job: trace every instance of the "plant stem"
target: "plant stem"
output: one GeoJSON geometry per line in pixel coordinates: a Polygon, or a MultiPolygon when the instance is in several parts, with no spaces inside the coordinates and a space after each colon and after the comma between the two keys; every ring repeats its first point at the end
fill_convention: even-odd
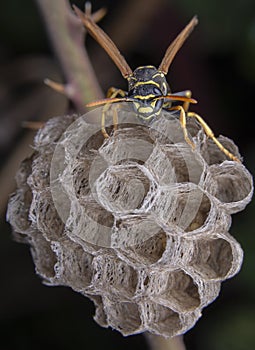
{"type": "Polygon", "coordinates": [[[84,46],[84,41],[85,31],[79,19],[73,13],[67,0],[37,0],[38,4],[46,25],[47,30],[51,39],[52,44],[65,76],[67,82],[66,89],[68,92],[68,96],[72,101],[75,107],[78,112],[84,112],[85,108],[85,104],[94,100],[102,98],[103,94],[97,80],[84,46]]]}
{"type": "Polygon", "coordinates": [[[183,336],[178,336],[171,338],[164,338],[164,337],[146,333],[145,335],[150,347],[150,350],[186,350],[183,340],[183,336]]]}

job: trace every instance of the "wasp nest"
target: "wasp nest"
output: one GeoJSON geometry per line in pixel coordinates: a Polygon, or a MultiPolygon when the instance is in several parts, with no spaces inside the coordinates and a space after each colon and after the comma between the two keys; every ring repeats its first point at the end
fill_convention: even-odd
{"type": "MultiPolygon", "coordinates": [[[[237,273],[241,266],[243,254],[240,245],[228,232],[231,222],[231,215],[243,209],[252,197],[252,177],[242,164],[228,159],[204,133],[200,126],[190,117],[187,128],[196,146],[194,150],[184,141],[178,117],[165,112],[148,127],[139,123],[132,114],[121,107],[118,113],[119,127],[114,133],[108,125],[107,130],[112,136],[105,140],[95,121],[103,111],[98,109],[89,113],[84,117],[70,116],[53,118],[37,133],[34,143],[34,154],[22,163],[16,177],[17,191],[9,200],[8,217],[17,239],[29,243],[37,272],[48,285],[62,285],[69,286],[92,300],[96,306],[95,320],[102,326],[110,326],[126,336],[146,331],[169,337],[184,333],[193,326],[201,315],[201,310],[218,296],[221,282],[237,273]]],[[[221,136],[219,139],[225,147],[239,158],[238,150],[231,140],[221,136]]],[[[116,113],[116,109],[104,113],[116,113]]]]}

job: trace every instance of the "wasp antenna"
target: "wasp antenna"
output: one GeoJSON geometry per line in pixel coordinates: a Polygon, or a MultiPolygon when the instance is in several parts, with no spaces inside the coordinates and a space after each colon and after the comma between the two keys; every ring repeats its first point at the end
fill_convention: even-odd
{"type": "Polygon", "coordinates": [[[166,52],[158,69],[160,71],[166,75],[168,72],[170,66],[175,56],[186,40],[191,33],[198,22],[197,16],[194,16],[190,22],[188,24],[180,33],[176,38],[169,46],[166,52]]]}
{"type": "Polygon", "coordinates": [[[123,97],[118,97],[114,98],[107,98],[96,101],[91,102],[85,105],[87,107],[94,107],[106,104],[110,104],[113,103],[126,101],[127,102],[132,102],[133,100],[134,99],[123,97]]]}
{"type": "Polygon", "coordinates": [[[74,10],[76,14],[80,19],[89,33],[99,44],[106,51],[109,56],[113,61],[120,71],[124,78],[129,77],[133,73],[131,69],[127,63],[125,59],[121,54],[116,46],[110,38],[95,22],[91,14],[91,11],[87,5],[85,8],[85,14],[77,7],[73,5],[74,10]]]}
{"type": "MultiPolygon", "coordinates": [[[[164,99],[169,99],[175,101],[179,101],[186,102],[194,104],[198,103],[196,102],[198,101],[194,99],[189,97],[184,96],[180,96],[173,94],[175,95],[168,94],[168,95],[160,97],[161,100],[161,98],[164,99]]],[[[157,97],[156,99],[158,99],[157,97]]]]}

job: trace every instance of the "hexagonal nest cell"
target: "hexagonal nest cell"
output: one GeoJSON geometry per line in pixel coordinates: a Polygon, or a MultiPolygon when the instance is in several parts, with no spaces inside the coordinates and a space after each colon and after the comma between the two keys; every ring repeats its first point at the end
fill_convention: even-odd
{"type": "MultiPolygon", "coordinates": [[[[229,160],[212,141],[207,139],[200,125],[192,118],[187,123],[188,132],[195,145],[194,151],[185,141],[177,114],[164,111],[148,126],[142,125],[128,108],[114,104],[107,112],[107,116],[112,116],[112,109],[117,108],[119,122],[117,131],[113,131],[111,119],[107,117],[107,130],[111,133],[110,138],[104,139],[99,126],[95,121],[100,119],[102,108],[97,109],[82,117],[70,116],[53,118],[36,134],[34,145],[34,153],[22,163],[16,177],[17,190],[10,198],[7,217],[12,226],[18,241],[24,241],[30,245],[37,272],[48,285],[62,285],[69,286],[92,300],[96,309],[95,319],[101,326],[114,328],[125,335],[135,334],[146,331],[168,337],[184,333],[193,326],[201,315],[201,310],[218,296],[221,282],[237,273],[241,267],[243,254],[240,245],[228,232],[230,225],[230,215],[243,209],[251,199],[253,188],[252,176],[241,163],[229,160]]],[[[238,150],[231,140],[221,137],[219,141],[239,158],[238,150]]]]}

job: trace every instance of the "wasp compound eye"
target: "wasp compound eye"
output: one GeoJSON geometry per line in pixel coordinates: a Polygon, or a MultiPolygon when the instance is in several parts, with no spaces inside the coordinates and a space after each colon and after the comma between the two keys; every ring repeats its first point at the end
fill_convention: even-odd
{"type": "Polygon", "coordinates": [[[153,94],[156,96],[154,97],[161,96],[162,96],[162,92],[159,88],[155,87],[153,87],[153,94]]]}

